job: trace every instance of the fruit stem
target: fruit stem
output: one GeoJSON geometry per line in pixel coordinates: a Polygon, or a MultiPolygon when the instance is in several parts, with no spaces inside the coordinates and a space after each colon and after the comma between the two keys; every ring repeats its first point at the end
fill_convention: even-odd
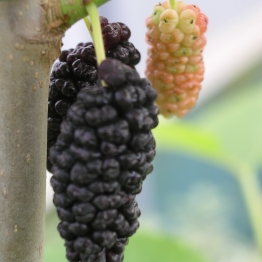
{"type": "Polygon", "coordinates": [[[90,17],[92,26],[92,36],[93,38],[96,55],[98,67],[102,61],[106,58],[104,46],[103,42],[102,33],[99,16],[98,10],[96,5],[95,5],[92,0],[90,3],[86,4],[86,6],[85,7],[90,17]]]}
{"type": "Polygon", "coordinates": [[[176,6],[176,1],[174,0],[169,0],[170,8],[174,10],[175,10],[176,6]]]}
{"type": "Polygon", "coordinates": [[[250,219],[253,230],[254,237],[256,241],[257,247],[261,257],[262,257],[262,222],[261,224],[262,218],[262,208],[261,210],[262,203],[262,199],[257,174],[251,167],[247,165],[242,165],[238,171],[237,177],[244,196],[250,219]]]}
{"type": "Polygon", "coordinates": [[[84,19],[84,21],[89,32],[93,40],[93,33],[91,27],[91,25],[92,27],[91,22],[88,16],[87,15],[84,19]]]}

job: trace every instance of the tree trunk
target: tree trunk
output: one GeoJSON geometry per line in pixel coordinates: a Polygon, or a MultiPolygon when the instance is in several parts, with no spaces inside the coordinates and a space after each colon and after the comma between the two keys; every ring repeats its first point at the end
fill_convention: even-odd
{"type": "Polygon", "coordinates": [[[30,262],[43,262],[43,247],[45,212],[46,151],[47,109],[49,72],[51,64],[59,54],[61,39],[63,35],[63,30],[57,30],[59,20],[55,19],[58,10],[55,1],[50,0],[43,4],[38,0],[0,0],[0,49],[0,123],[1,127],[0,140],[0,262],[15,262],[19,261],[30,262]]]}
{"type": "MultiPolygon", "coordinates": [[[[0,124],[2,128],[0,136],[0,262],[43,262],[44,229],[45,215],[45,201],[46,161],[47,115],[49,74],[51,66],[60,53],[61,41],[66,29],[75,22],[87,15],[83,0],[0,0],[0,90],[0,124]]],[[[92,0],[98,7],[109,0],[92,0]]],[[[104,255],[98,261],[106,260],[104,255]]]]}

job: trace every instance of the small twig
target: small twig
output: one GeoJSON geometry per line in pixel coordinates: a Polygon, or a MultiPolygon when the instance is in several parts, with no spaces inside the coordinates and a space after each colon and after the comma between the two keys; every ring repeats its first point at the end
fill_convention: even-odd
{"type": "Polygon", "coordinates": [[[254,235],[261,258],[262,256],[262,222],[261,224],[262,218],[262,199],[261,192],[258,179],[257,174],[250,166],[246,165],[245,165],[240,168],[240,169],[237,176],[236,176],[238,180],[242,190],[243,194],[247,207],[248,212],[253,230],[254,235]]]}
{"type": "Polygon", "coordinates": [[[174,0],[169,0],[170,8],[174,10],[175,10],[176,6],[176,1],[174,0]]]}
{"type": "Polygon", "coordinates": [[[84,18],[84,21],[89,32],[93,40],[93,34],[92,30],[91,26],[92,28],[91,22],[88,16],[84,18]]]}

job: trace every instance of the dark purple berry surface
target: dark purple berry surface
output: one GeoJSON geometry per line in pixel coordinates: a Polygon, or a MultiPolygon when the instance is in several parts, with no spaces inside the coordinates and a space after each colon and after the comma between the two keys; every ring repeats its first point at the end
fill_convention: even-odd
{"type": "Polygon", "coordinates": [[[152,161],[155,155],[155,142],[151,130],[158,125],[158,109],[154,104],[157,95],[147,79],[140,78],[134,67],[140,60],[140,53],[129,40],[131,33],[128,27],[122,23],[111,23],[104,17],[100,17],[104,43],[107,59],[97,68],[95,50],[92,42],[80,43],[73,49],[62,51],[58,61],[53,66],[50,77],[48,109],[47,152],[47,169],[52,173],[51,184],[55,193],[53,200],[60,221],[58,228],[61,237],[65,239],[66,257],[70,262],[121,262],[124,258],[124,250],[130,236],[134,234],[139,226],[138,218],[141,214],[134,196],[142,191],[142,182],[153,169],[152,161]]]}
{"type": "MultiPolygon", "coordinates": [[[[77,94],[82,88],[93,85],[97,80],[97,64],[93,42],[87,42],[85,43],[79,43],[75,49],[63,50],[60,55],[59,60],[53,66],[50,79],[48,110],[48,127],[47,138],[48,142],[47,161],[47,169],[50,170],[51,166],[49,158],[49,149],[55,142],[58,135],[61,122],[65,116],[68,108],[76,101],[77,94]]],[[[106,50],[106,56],[119,60],[123,63],[133,67],[139,63],[140,59],[140,53],[131,42],[128,42],[131,33],[128,27],[122,23],[109,23],[107,19],[101,16],[100,19],[102,29],[105,28],[103,35],[104,43],[106,50]],[[113,40],[116,36],[117,41],[113,40]]]]}
{"type": "Polygon", "coordinates": [[[58,136],[50,150],[50,170],[53,175],[51,179],[51,184],[55,192],[53,201],[57,209],[57,213],[61,221],[58,226],[59,235],[65,239],[66,256],[69,261],[93,262],[104,261],[108,262],[123,261],[124,257],[124,249],[128,242],[128,238],[134,234],[139,226],[138,218],[141,214],[134,196],[142,190],[142,182],[153,169],[152,161],[155,155],[155,142],[151,130],[158,125],[158,110],[154,103],[157,95],[148,80],[141,78],[133,68],[115,59],[105,59],[97,70],[97,80],[79,90],[73,104],[69,106],[64,116],[61,126],[57,128],[58,116],[62,115],[62,108],[54,112],[50,110],[51,118],[50,123],[51,131],[58,136]],[[102,86],[103,82],[107,87],[102,86]]]}

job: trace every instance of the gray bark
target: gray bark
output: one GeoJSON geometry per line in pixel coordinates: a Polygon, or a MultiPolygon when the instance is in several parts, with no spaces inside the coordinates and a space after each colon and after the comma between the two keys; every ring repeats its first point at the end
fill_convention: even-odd
{"type": "MultiPolygon", "coordinates": [[[[44,238],[45,206],[46,158],[47,110],[49,75],[52,63],[58,56],[60,52],[61,40],[67,27],[63,22],[59,0],[0,0],[0,122],[1,129],[0,136],[0,262],[43,262],[44,238]]],[[[98,261],[106,261],[105,254],[98,261]]],[[[73,6],[75,2],[70,2],[73,6]]]]}
{"type": "Polygon", "coordinates": [[[59,54],[61,39],[64,33],[55,28],[60,23],[55,17],[57,10],[54,1],[42,1],[42,6],[40,0],[20,0],[16,1],[0,0],[0,7],[0,103],[0,124],[1,128],[0,137],[0,262],[15,262],[19,261],[30,262],[43,262],[43,247],[45,212],[46,151],[47,108],[49,71],[52,63],[59,54]]]}

